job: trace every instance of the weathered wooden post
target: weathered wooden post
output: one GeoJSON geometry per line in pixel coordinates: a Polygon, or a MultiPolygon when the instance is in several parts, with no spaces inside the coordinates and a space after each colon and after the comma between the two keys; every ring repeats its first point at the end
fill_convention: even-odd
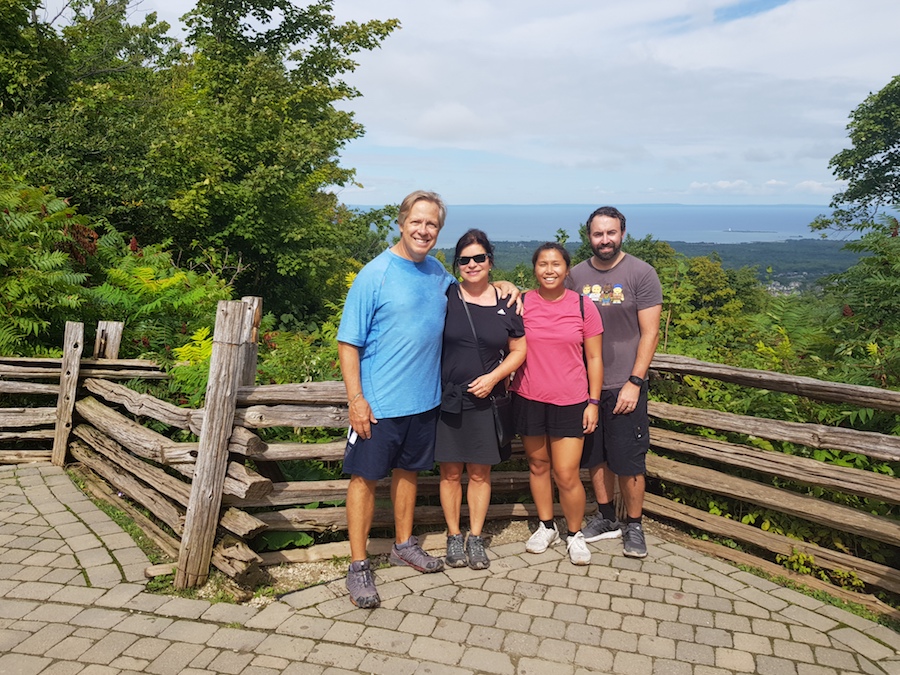
{"type": "Polygon", "coordinates": [[[93,354],[93,358],[98,359],[117,359],[121,342],[124,326],[123,322],[107,321],[98,321],[93,354]]]}
{"type": "Polygon", "coordinates": [[[233,427],[237,388],[241,377],[242,359],[242,341],[245,322],[252,322],[252,306],[240,301],[219,301],[217,310],[203,424],[201,429],[198,452],[179,555],[175,586],[180,589],[202,585],[207,580],[221,504],[228,459],[228,443],[233,427]]]}
{"type": "MultiPolygon", "coordinates": [[[[239,386],[252,386],[256,384],[258,357],[259,330],[262,314],[262,298],[257,296],[245,296],[241,300],[251,306],[252,321],[245,324],[243,336],[241,376],[239,386]]],[[[256,460],[254,463],[259,474],[273,482],[285,482],[286,478],[276,462],[271,462],[256,460]]]]}
{"type": "Polygon", "coordinates": [[[242,367],[239,386],[252,386],[256,384],[258,353],[259,330],[262,314],[262,298],[257,296],[244,296],[241,301],[250,306],[251,320],[243,325],[242,346],[242,367]]]}
{"type": "Polygon", "coordinates": [[[79,374],[80,361],[83,350],[84,334],[84,327],[82,323],[74,322],[66,322],[62,360],[60,374],[60,385],[56,411],[56,419],[51,459],[52,463],[57,466],[64,466],[69,435],[72,428],[72,417],[79,374]]]}

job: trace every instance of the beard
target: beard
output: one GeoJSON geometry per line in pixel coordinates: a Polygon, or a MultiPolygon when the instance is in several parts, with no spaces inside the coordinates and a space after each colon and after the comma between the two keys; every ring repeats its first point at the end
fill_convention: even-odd
{"type": "Polygon", "coordinates": [[[603,250],[599,247],[592,247],[593,254],[599,259],[606,261],[613,260],[619,253],[621,249],[621,244],[617,245],[614,243],[611,250],[603,250]]]}

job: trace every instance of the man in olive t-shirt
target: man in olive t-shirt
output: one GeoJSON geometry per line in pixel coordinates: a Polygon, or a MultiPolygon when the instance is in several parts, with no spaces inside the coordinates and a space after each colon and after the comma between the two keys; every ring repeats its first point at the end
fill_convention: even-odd
{"type": "Polygon", "coordinates": [[[572,268],[566,286],[593,299],[600,312],[604,327],[603,356],[604,374],[600,410],[600,424],[597,431],[585,437],[582,466],[589,468],[593,487],[598,503],[598,514],[582,529],[587,542],[623,536],[625,556],[643,558],[647,552],[641,520],[645,485],[645,458],[649,445],[646,376],[658,342],[662,299],[661,285],[653,267],[621,250],[625,232],[625,218],[616,208],[607,206],[596,209],[587,220],[586,229],[594,256],[572,268]],[[618,522],[613,504],[614,475],[618,475],[627,515],[625,523],[618,522]]]}

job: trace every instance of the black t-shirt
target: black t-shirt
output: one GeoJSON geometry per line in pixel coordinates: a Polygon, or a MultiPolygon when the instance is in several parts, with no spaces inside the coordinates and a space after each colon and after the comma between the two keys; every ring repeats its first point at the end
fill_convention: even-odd
{"type": "MultiPolygon", "coordinates": [[[[443,338],[442,367],[442,382],[443,386],[462,385],[463,393],[474,379],[495,368],[506,355],[509,338],[516,338],[524,336],[523,319],[515,313],[515,307],[506,307],[506,299],[498,299],[494,307],[467,303],[478,338],[480,354],[475,348],[475,339],[459,295],[458,287],[454,283],[447,291],[448,303],[443,338]]],[[[478,398],[468,395],[463,400],[464,408],[471,408],[478,398]]],[[[493,395],[500,396],[506,392],[502,381],[494,388],[493,395]]]]}

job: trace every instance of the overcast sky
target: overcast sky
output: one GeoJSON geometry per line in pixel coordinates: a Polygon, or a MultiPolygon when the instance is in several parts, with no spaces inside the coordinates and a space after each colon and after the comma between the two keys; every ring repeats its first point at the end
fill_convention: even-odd
{"type": "MultiPolygon", "coordinates": [[[[345,188],[340,195],[347,204],[394,204],[416,187],[437,190],[450,204],[545,203],[827,204],[838,186],[828,168],[829,159],[847,145],[846,126],[851,110],[900,72],[899,0],[457,0],[335,0],[338,19],[398,18],[402,25],[377,51],[359,55],[360,68],[348,79],[363,95],[349,105],[366,129],[365,137],[346,146],[341,163],[356,170],[360,187],[345,188]]],[[[157,9],[162,18],[177,25],[184,0],[143,0],[142,10],[157,9]]]]}

